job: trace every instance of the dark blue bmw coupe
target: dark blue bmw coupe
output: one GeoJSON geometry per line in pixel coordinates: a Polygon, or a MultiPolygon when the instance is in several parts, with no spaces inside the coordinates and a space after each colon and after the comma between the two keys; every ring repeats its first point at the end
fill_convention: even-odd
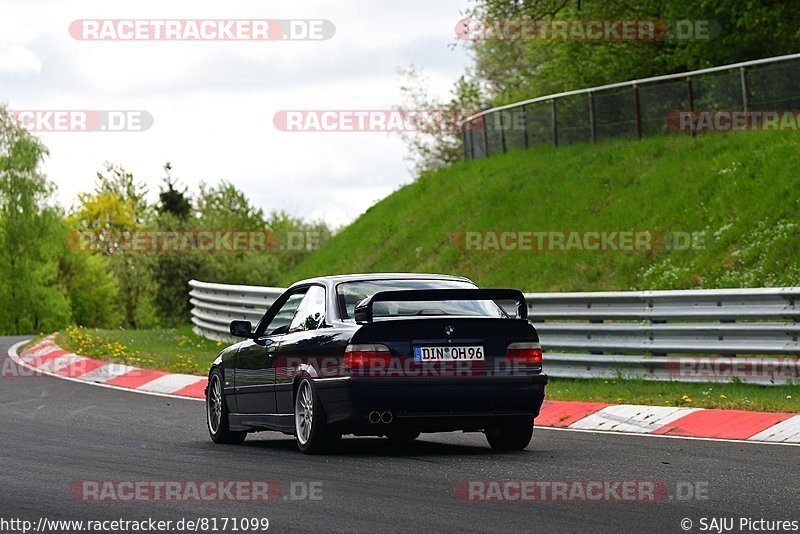
{"type": "Polygon", "coordinates": [[[206,396],[208,430],[214,443],[240,443],[249,432],[269,430],[293,434],[301,452],[316,453],[331,449],[344,434],[383,436],[398,441],[415,439],[422,432],[464,431],[484,432],[491,447],[500,450],[523,450],[531,441],[534,417],[538,414],[544,398],[547,375],[542,373],[542,353],[535,328],[527,321],[527,307],[521,291],[508,289],[481,289],[465,277],[419,274],[361,274],[323,277],[297,282],[278,298],[255,327],[246,321],[232,321],[230,334],[247,339],[225,349],[212,364],[206,396]]]}

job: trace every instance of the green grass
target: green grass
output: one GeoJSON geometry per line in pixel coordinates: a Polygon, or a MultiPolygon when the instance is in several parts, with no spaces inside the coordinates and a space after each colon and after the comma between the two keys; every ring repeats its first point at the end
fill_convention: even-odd
{"type": "Polygon", "coordinates": [[[742,287],[798,285],[800,274],[800,134],[751,132],[731,135],[710,134],[697,137],[665,136],[635,142],[623,141],[530,149],[457,165],[423,177],[380,201],[287,275],[282,283],[288,284],[302,278],[335,273],[391,271],[438,272],[466,275],[484,286],[512,286],[528,291],[568,291],[742,287]],[[534,231],[637,230],[706,232],[706,250],[641,252],[470,252],[455,243],[452,235],[467,231],[534,231]]]}
{"type": "Polygon", "coordinates": [[[658,382],[639,380],[589,380],[552,378],[547,387],[547,400],[604,402],[618,404],[642,404],[646,405],[728,409],[773,412],[800,412],[800,385],[774,386],[762,386],[739,383],[725,383],[707,384],[668,382],[658,382]]]}
{"type": "Polygon", "coordinates": [[[193,333],[190,326],[171,329],[141,330],[110,330],[69,327],[59,334],[56,341],[63,348],[75,353],[99,359],[118,362],[142,368],[150,368],[175,373],[206,375],[212,362],[223,348],[223,344],[208,340],[193,333]]]}

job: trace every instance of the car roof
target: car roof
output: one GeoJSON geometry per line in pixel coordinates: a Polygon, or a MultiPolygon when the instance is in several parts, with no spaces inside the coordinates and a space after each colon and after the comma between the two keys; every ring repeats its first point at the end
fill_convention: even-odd
{"type": "Polygon", "coordinates": [[[321,283],[327,285],[335,285],[343,282],[364,281],[380,280],[403,279],[420,279],[451,280],[464,281],[472,283],[472,281],[465,277],[451,275],[418,273],[362,273],[358,274],[346,274],[326,276],[311,278],[299,281],[293,284],[292,287],[299,285],[314,283],[321,283]]]}

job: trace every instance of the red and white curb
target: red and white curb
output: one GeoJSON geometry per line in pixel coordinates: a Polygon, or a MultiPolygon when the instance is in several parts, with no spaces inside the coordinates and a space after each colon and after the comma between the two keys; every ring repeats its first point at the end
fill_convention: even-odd
{"type": "MultiPolygon", "coordinates": [[[[140,393],[199,399],[204,399],[204,392],[208,378],[194,375],[175,374],[149,369],[144,369],[117,363],[103,361],[70,353],[55,344],[54,335],[50,335],[17,355],[16,349],[10,351],[10,356],[19,364],[33,371],[47,375],[114,388],[133,390],[140,393]]],[[[25,343],[17,344],[13,349],[25,343]]]]}
{"type": "Polygon", "coordinates": [[[536,422],[537,426],[579,430],[618,432],[659,436],[759,442],[790,444],[800,444],[800,415],[791,413],[773,413],[749,411],[631,405],[617,405],[601,403],[560,401],[548,402],[544,404],[536,422]]]}
{"type": "MultiPolygon", "coordinates": [[[[654,436],[793,445],[800,444],[800,415],[792,413],[776,413],[730,410],[632,405],[619,405],[591,402],[561,401],[546,401],[535,421],[538,428],[542,427],[579,431],[619,433],[654,436]]],[[[15,349],[26,342],[13,346],[10,355],[17,363],[37,372],[61,378],[154,395],[195,399],[203,399],[208,378],[193,375],[175,374],[107,362],[69,353],[56,345],[52,334],[18,355],[15,349]]]]}

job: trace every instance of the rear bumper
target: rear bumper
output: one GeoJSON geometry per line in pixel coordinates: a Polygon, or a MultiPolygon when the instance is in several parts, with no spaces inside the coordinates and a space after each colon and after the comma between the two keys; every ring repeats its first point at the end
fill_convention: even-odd
{"type": "Polygon", "coordinates": [[[314,380],[328,423],[344,433],[379,435],[398,427],[430,432],[456,430],[481,430],[501,420],[523,418],[532,420],[538,414],[544,399],[547,374],[524,376],[463,377],[451,378],[339,378],[314,380]],[[393,413],[393,423],[369,423],[369,415],[372,411],[393,413]]]}

